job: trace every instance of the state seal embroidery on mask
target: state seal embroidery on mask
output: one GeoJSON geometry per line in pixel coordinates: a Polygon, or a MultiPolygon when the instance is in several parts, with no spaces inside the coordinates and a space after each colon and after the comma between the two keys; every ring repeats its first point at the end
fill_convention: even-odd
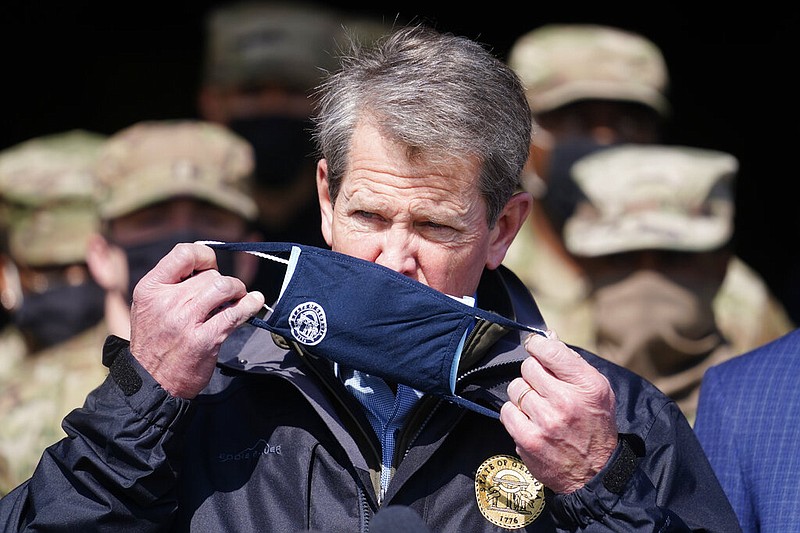
{"type": "Polygon", "coordinates": [[[541,513],[545,504],[543,484],[533,477],[521,459],[507,455],[496,455],[483,462],[477,470],[475,478],[475,487],[477,503],[482,514],[489,522],[510,530],[523,528],[533,522],[541,513]]]}
{"type": "Polygon", "coordinates": [[[322,341],[327,332],[327,321],[324,309],[318,304],[312,301],[308,301],[295,307],[290,314],[288,320],[292,334],[298,342],[307,345],[315,345],[322,341]]]}

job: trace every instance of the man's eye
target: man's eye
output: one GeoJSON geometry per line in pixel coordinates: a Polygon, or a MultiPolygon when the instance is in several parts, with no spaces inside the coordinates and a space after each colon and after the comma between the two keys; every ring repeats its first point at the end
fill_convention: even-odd
{"type": "Polygon", "coordinates": [[[443,224],[431,221],[425,221],[420,224],[420,226],[432,229],[450,229],[450,226],[443,224]]]}
{"type": "Polygon", "coordinates": [[[355,215],[361,218],[372,220],[373,219],[378,219],[378,215],[374,213],[359,210],[355,212],[355,215]]]}

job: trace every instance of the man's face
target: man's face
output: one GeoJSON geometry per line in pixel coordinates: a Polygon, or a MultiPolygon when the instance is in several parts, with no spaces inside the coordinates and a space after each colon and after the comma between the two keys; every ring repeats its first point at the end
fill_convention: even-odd
{"type": "Polygon", "coordinates": [[[486,218],[486,207],[477,187],[480,166],[477,160],[455,160],[452,164],[435,166],[423,161],[409,161],[404,148],[383,138],[373,126],[363,123],[356,129],[352,142],[349,164],[334,206],[327,194],[326,163],[322,161],[318,169],[318,187],[323,219],[322,228],[326,240],[333,250],[383,265],[442,292],[456,296],[473,295],[484,267],[495,268],[500,264],[507,248],[505,219],[490,230],[486,218]]]}
{"type": "MultiPolygon", "coordinates": [[[[246,221],[239,215],[206,202],[188,198],[177,198],[153,205],[115,219],[110,225],[109,237],[114,244],[125,249],[127,264],[124,269],[119,267],[118,283],[128,291],[132,291],[131,281],[135,283],[167,253],[175,243],[189,239],[221,241],[244,241],[253,239],[246,221]]],[[[233,264],[226,266],[225,273],[234,273],[247,282],[251,282],[257,260],[248,254],[233,254],[233,264]]],[[[218,254],[218,260],[227,254],[218,254]]],[[[222,261],[220,268],[227,265],[222,261]]]]}
{"type": "Polygon", "coordinates": [[[540,129],[533,136],[532,152],[529,162],[540,177],[547,180],[550,155],[555,145],[577,139],[589,140],[599,145],[609,145],[617,143],[649,143],[656,142],[660,135],[661,119],[655,110],[638,103],[608,100],[581,100],[541,114],[535,118],[540,129]]]}
{"type": "Polygon", "coordinates": [[[302,91],[290,89],[276,85],[266,85],[262,84],[246,86],[205,86],[201,89],[198,99],[198,104],[201,115],[208,120],[228,125],[234,119],[266,115],[278,114],[306,118],[312,116],[314,107],[313,101],[302,91]]]}
{"type": "Polygon", "coordinates": [[[712,295],[716,291],[726,274],[730,253],[727,247],[719,250],[698,252],[688,252],[664,250],[636,250],[592,257],[578,258],[594,287],[602,287],[620,282],[640,272],[649,271],[656,272],[675,283],[682,286],[692,288],[703,286],[713,288],[712,295]]]}
{"type": "Polygon", "coordinates": [[[112,240],[120,245],[133,245],[160,240],[171,234],[191,230],[209,240],[234,241],[243,239],[247,230],[247,223],[239,216],[231,212],[204,202],[187,198],[172,200],[149,206],[114,220],[110,228],[112,240]]]}

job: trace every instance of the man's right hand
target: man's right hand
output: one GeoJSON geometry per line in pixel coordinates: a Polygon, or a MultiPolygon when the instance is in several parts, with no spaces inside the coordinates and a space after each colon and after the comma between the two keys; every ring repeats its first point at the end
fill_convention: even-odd
{"type": "Polygon", "coordinates": [[[190,399],[195,397],[208,383],[214,370],[220,346],[231,332],[260,310],[266,301],[260,292],[248,293],[244,283],[235,277],[221,275],[217,270],[215,251],[206,245],[182,243],[175,246],[137,285],[134,291],[131,312],[131,353],[165,390],[175,397],[190,399]]]}

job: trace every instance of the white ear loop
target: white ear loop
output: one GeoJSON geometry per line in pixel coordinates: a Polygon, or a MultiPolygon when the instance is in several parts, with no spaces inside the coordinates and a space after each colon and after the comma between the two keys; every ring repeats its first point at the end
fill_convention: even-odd
{"type": "MultiPolygon", "coordinates": [[[[300,252],[299,247],[292,247],[290,258],[286,259],[261,252],[248,250],[241,250],[244,252],[262,258],[270,260],[287,265],[287,271],[278,299],[279,300],[292,274],[300,252]]],[[[221,241],[203,240],[199,240],[194,243],[207,245],[210,244],[226,244],[221,241]]],[[[273,309],[265,303],[263,307],[273,313],[273,309]]]]}

